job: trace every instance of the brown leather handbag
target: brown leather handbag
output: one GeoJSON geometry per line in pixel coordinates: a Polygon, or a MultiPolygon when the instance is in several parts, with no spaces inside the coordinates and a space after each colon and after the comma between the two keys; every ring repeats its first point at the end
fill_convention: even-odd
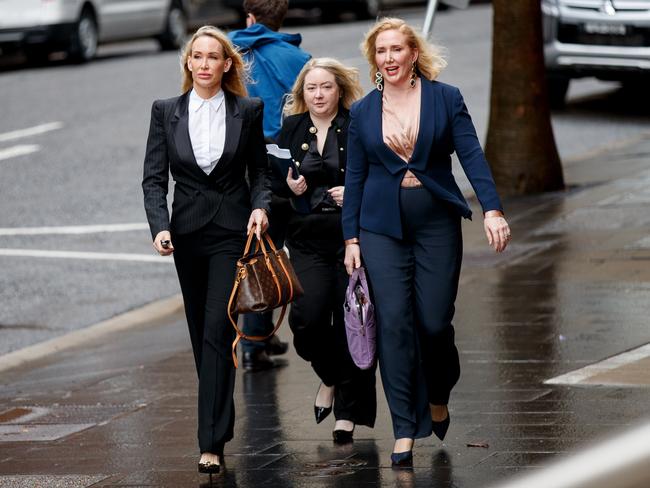
{"type": "Polygon", "coordinates": [[[250,253],[254,230],[250,231],[242,257],[237,262],[235,280],[228,304],[228,316],[238,335],[232,345],[232,354],[235,367],[237,367],[236,347],[241,338],[256,341],[263,341],[274,335],[283,321],[288,303],[303,294],[303,289],[287,256],[283,249],[278,250],[266,233],[256,243],[254,251],[250,253]],[[244,334],[238,326],[233,315],[241,313],[258,313],[270,311],[282,305],[282,310],[272,332],[265,336],[251,336],[244,334]]]}

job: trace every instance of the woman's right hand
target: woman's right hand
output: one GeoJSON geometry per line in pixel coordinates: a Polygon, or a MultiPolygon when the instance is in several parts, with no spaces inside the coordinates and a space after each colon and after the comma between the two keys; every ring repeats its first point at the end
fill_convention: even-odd
{"type": "Polygon", "coordinates": [[[360,247],[358,243],[352,244],[347,244],[345,248],[345,254],[344,263],[346,270],[349,275],[352,275],[354,269],[361,267],[361,256],[360,247]]]}
{"type": "Polygon", "coordinates": [[[162,256],[168,256],[172,254],[174,250],[171,240],[171,236],[170,232],[165,230],[158,233],[155,238],[153,242],[153,246],[158,253],[162,256]],[[166,247],[162,247],[162,241],[169,241],[169,245],[166,247]]]}
{"type": "Polygon", "coordinates": [[[289,187],[293,193],[297,196],[301,195],[307,190],[307,186],[305,178],[301,175],[298,179],[293,179],[293,168],[289,167],[289,170],[287,175],[286,182],[289,187]]]}

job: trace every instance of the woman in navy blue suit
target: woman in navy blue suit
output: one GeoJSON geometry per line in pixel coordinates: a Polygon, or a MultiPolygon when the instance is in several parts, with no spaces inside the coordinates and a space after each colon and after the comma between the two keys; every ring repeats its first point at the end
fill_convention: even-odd
{"type": "Polygon", "coordinates": [[[510,233],[491,174],[459,89],[434,80],[446,64],[435,49],[401,19],[385,18],[377,22],[364,38],[363,49],[377,88],[352,106],[348,142],[348,155],[342,223],[346,243],[345,262],[348,274],[364,260],[377,308],[379,365],[392,419],[395,443],[391,458],[394,466],[411,466],[414,439],[426,437],[434,433],[443,440],[450,422],[447,406],[451,390],[459,378],[460,370],[452,323],[462,255],[461,217],[470,218],[471,212],[452,175],[451,154],[455,151],[482,207],[487,240],[496,252],[502,252],[509,242],[510,233]]]}

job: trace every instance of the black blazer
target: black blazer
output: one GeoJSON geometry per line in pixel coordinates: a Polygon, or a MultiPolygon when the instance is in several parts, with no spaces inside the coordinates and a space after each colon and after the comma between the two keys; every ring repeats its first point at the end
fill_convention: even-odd
{"type": "Polygon", "coordinates": [[[188,113],[189,91],[179,97],[155,101],[152,106],[151,121],[144,163],[143,186],[145,208],[153,239],[160,231],[170,230],[172,234],[186,234],[197,230],[212,221],[230,230],[240,230],[244,232],[252,209],[260,208],[269,211],[271,197],[269,171],[262,126],[263,112],[263,103],[260,99],[241,97],[225,92],[226,120],[226,130],[224,150],[219,162],[208,176],[200,167],[195,160],[188,129],[188,113]],[[170,171],[175,182],[171,220],[169,216],[166,198],[170,171]]]}
{"type": "MultiPolygon", "coordinates": [[[[299,169],[300,165],[306,154],[311,141],[316,138],[316,134],[309,129],[314,126],[308,111],[300,114],[291,115],[284,119],[280,134],[277,140],[280,147],[289,149],[293,159],[299,169]]],[[[339,150],[339,178],[338,185],[344,185],[347,154],[347,136],[349,124],[349,111],[340,106],[338,112],[331,124],[336,127],[337,143],[339,150]]],[[[273,192],[285,197],[295,197],[286,184],[286,174],[280,174],[277,168],[273,168],[272,183],[273,192]]]]}

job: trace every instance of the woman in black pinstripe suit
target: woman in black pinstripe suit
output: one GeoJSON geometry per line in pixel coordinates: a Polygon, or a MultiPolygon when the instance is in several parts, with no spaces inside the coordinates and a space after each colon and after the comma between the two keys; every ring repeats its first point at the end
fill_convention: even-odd
{"type": "Polygon", "coordinates": [[[261,100],[245,98],[243,62],[224,33],[208,25],[198,30],[187,44],[182,55],[183,95],[154,102],[144,165],[143,187],[145,207],[156,251],[164,256],[173,254],[180,283],[199,381],[198,438],[201,455],[199,472],[217,473],[222,463],[225,443],[232,439],[235,415],[233,396],[235,372],[230,350],[234,334],[227,318],[227,304],[235,273],[235,264],[243,249],[246,233],[254,227],[258,235],[266,229],[270,198],[268,166],[262,128],[263,105],[261,100]],[[170,171],[175,183],[171,219],[168,211],[166,198],[170,171]]]}

